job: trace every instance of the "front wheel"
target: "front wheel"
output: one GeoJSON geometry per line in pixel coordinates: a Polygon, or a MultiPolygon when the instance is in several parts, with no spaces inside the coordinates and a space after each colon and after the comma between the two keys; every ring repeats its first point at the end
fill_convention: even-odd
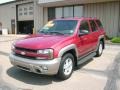
{"type": "Polygon", "coordinates": [[[62,59],[61,62],[58,73],[58,77],[63,80],[64,80],[68,79],[71,75],[73,71],[74,65],[74,56],[72,54],[68,53],[69,54],[65,54],[62,59]]]}

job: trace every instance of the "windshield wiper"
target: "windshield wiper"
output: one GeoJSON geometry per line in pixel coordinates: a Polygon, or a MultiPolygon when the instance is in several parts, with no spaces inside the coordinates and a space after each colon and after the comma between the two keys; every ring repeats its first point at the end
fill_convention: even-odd
{"type": "Polygon", "coordinates": [[[41,31],[38,33],[50,34],[54,33],[64,35],[63,33],[55,31],[49,31],[51,32],[46,31],[48,32],[41,31]]]}
{"type": "Polygon", "coordinates": [[[54,33],[64,35],[63,33],[55,31],[52,31],[48,33],[54,33]]]}
{"type": "Polygon", "coordinates": [[[40,31],[39,32],[39,33],[48,34],[48,32],[40,31]]]}

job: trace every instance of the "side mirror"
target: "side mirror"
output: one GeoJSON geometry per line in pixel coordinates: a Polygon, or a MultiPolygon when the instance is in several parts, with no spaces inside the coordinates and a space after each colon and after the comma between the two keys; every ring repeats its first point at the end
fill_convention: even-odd
{"type": "Polygon", "coordinates": [[[80,36],[86,35],[90,33],[89,32],[88,30],[80,30],[79,35],[80,36]]]}

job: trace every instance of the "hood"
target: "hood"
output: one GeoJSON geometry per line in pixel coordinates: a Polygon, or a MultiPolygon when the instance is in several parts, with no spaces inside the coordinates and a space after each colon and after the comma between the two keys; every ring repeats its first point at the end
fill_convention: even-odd
{"type": "Polygon", "coordinates": [[[25,39],[18,40],[15,44],[15,46],[23,48],[34,49],[43,49],[50,48],[54,45],[58,43],[63,40],[64,40],[69,36],[61,35],[30,35],[30,36],[23,38],[25,39]]]}

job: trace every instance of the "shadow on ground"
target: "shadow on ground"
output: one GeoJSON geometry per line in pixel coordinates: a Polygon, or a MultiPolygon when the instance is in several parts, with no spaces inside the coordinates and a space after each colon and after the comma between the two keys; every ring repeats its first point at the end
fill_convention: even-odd
{"type": "MultiPolygon", "coordinates": [[[[19,69],[15,67],[12,67],[7,70],[7,74],[11,77],[15,79],[28,84],[37,85],[48,85],[53,83],[54,82],[62,82],[62,80],[58,79],[56,75],[53,76],[41,75],[29,72],[24,71],[19,69]]],[[[89,61],[81,65],[77,68],[76,67],[75,71],[82,68],[84,66],[93,60],[94,59],[90,59],[89,61]]]]}
{"type": "Polygon", "coordinates": [[[15,67],[12,67],[8,69],[7,74],[11,77],[23,82],[28,84],[37,85],[45,85],[52,84],[53,81],[59,82],[60,80],[57,79],[56,76],[51,76],[41,75],[29,72],[24,71],[19,69],[15,67]]]}

